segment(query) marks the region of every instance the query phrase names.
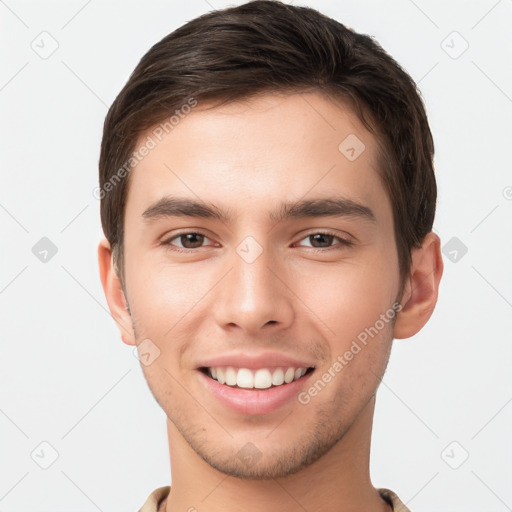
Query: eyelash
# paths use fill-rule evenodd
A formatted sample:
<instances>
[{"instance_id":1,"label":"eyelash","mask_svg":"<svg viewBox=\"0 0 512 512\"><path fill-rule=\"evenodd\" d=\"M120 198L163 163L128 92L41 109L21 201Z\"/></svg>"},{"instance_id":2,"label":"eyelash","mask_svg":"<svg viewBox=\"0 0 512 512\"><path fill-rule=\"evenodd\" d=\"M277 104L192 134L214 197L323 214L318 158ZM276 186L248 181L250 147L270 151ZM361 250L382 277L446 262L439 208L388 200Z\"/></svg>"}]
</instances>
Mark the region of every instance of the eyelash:
<instances>
[{"instance_id":1,"label":"eyelash","mask_svg":"<svg viewBox=\"0 0 512 512\"><path fill-rule=\"evenodd\" d=\"M355 243L332 232L328 231L315 231L304 236L300 241L301 241L314 235L323 235L332 236L340 241L340 247L333 246L324 248L320 248L310 247L311 251L324 253L331 250L341 250L345 247L350 247ZM170 242L187 234L194 234L203 236L208 239L209 239L208 235L200 231L191 231L189 232L184 232L174 235L170 238L162 242L161 245L172 251L180 253L189 253L194 252L202 247L196 248L181 248L173 246Z\"/></svg>"}]
</instances>

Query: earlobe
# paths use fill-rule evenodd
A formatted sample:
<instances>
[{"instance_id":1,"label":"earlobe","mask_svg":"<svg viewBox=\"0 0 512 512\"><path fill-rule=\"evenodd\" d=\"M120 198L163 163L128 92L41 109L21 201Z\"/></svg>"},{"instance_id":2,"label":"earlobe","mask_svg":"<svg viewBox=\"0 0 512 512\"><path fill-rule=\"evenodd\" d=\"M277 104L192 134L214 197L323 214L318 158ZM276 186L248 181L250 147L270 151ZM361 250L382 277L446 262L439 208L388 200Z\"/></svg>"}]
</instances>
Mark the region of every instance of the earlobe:
<instances>
[{"instance_id":1,"label":"earlobe","mask_svg":"<svg viewBox=\"0 0 512 512\"><path fill-rule=\"evenodd\" d=\"M109 243L106 238L103 238L98 245L98 260L101 282L110 312L120 331L121 337L124 343L130 345L135 345L135 338L127 301L124 292L121 281L114 267L111 248Z\"/></svg>"},{"instance_id":2,"label":"earlobe","mask_svg":"<svg viewBox=\"0 0 512 512\"><path fill-rule=\"evenodd\" d=\"M410 276L405 284L401 302L402 308L397 317L394 328L394 337L398 339L408 338L419 332L432 315L437 301L439 286L443 271L443 264L439 237L431 231L424 239L420 248L412 249L412 262Z\"/></svg>"}]
</instances>

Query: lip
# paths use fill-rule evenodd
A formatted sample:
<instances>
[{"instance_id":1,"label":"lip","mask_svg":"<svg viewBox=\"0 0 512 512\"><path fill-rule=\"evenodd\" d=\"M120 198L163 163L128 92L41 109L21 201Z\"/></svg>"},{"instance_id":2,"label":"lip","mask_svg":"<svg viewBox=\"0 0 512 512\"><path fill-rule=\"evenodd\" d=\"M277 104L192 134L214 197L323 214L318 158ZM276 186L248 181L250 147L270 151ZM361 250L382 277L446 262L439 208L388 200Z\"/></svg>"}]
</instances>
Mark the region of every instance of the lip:
<instances>
[{"instance_id":1,"label":"lip","mask_svg":"<svg viewBox=\"0 0 512 512\"><path fill-rule=\"evenodd\" d=\"M199 369L197 372L202 383L208 392L213 394L221 403L237 413L248 415L262 415L272 413L285 405L295 399L302 389L307 386L309 379L314 372L310 372L297 380L290 383L268 388L263 390L255 389L245 389L221 384L201 371ZM222 366L220 363L215 365Z\"/></svg>"},{"instance_id":2,"label":"lip","mask_svg":"<svg viewBox=\"0 0 512 512\"><path fill-rule=\"evenodd\" d=\"M256 369L263 368L285 367L306 368L315 367L314 363L298 359L274 352L261 353L252 355L251 354L239 352L217 356L200 362L197 368L228 366L240 368Z\"/></svg>"}]
</instances>

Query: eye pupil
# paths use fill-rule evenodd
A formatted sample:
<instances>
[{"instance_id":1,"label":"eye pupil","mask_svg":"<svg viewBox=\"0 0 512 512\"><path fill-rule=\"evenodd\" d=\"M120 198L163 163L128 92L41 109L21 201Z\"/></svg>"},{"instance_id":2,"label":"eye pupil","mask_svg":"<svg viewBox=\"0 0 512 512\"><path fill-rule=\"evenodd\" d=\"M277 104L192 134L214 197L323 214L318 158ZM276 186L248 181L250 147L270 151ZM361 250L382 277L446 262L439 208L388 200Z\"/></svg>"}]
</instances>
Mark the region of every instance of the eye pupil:
<instances>
[{"instance_id":1,"label":"eye pupil","mask_svg":"<svg viewBox=\"0 0 512 512\"><path fill-rule=\"evenodd\" d=\"M318 237L320 237L320 243L322 243L322 239L324 239L324 244L327 238L326 245L320 245L320 247L329 247L332 243L334 236L329 234L317 233L318 234L310 235L310 239L317 241L318 241ZM313 242L312 244L314 246L315 246Z\"/></svg>"},{"instance_id":2,"label":"eye pupil","mask_svg":"<svg viewBox=\"0 0 512 512\"><path fill-rule=\"evenodd\" d=\"M180 236L182 244L186 248L196 248L201 246L203 242L204 236L198 233L187 233ZM186 245L190 242L192 243L192 247ZM197 240L197 237L199 237L199 240Z\"/></svg>"}]
</instances>

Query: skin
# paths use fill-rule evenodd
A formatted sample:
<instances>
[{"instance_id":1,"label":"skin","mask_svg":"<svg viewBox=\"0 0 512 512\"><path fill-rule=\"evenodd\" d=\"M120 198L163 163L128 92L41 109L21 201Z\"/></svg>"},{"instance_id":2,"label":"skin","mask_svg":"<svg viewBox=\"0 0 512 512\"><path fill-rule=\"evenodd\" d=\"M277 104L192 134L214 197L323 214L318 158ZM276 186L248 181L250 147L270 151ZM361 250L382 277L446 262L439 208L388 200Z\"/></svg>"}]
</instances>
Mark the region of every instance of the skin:
<instances>
[{"instance_id":1,"label":"skin","mask_svg":"<svg viewBox=\"0 0 512 512\"><path fill-rule=\"evenodd\" d=\"M402 294L391 206L377 172L377 142L347 106L336 104L317 93L284 95L270 94L210 109L200 103L131 171L125 218L125 289L114 270L109 242L102 239L98 249L101 280L110 310L125 343L134 346L149 338L161 354L143 370L153 395L166 413L172 476L172 490L160 510L175 511L193 508L203 511L254 510L277 507L283 512L305 509L309 511L382 511L391 509L372 485L369 474L370 443L376 391L385 370L393 339L413 336L428 321L434 309L443 268L439 238L431 232L412 253L413 265ZM295 399L271 413L253 416L237 413L223 405L200 382L197 366L200 360L237 350L251 355L272 351L313 362L319 378L365 329L373 325L398 300L403 308L338 374L306 406ZM375 222L356 216L293 218L271 223L267 216L280 202L333 197L334 193L372 209ZM149 222L141 215L151 204L167 195L198 199L234 214L230 222L204 218L164 217ZM352 162L337 147L349 134L356 134L366 149ZM249 235L261 246L262 254L250 264L240 257L235 249ZM260 453L258 462L246 465L236 454L250 441ZM207 236L191 240L176 235L199 232ZM327 230L335 237L311 237ZM174 252L172 248L189 248L187 253ZM353 242L344 245L338 237Z\"/></svg>"}]
</instances>

